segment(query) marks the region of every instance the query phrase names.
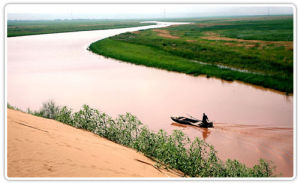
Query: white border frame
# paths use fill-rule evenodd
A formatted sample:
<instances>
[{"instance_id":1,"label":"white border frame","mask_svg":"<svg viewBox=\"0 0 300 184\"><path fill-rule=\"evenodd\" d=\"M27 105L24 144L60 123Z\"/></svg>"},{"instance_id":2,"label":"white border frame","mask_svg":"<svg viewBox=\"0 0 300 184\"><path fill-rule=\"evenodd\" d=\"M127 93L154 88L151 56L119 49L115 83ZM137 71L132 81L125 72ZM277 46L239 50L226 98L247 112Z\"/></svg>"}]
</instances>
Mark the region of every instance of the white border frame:
<instances>
[{"instance_id":1,"label":"white border frame","mask_svg":"<svg viewBox=\"0 0 300 184\"><path fill-rule=\"evenodd\" d=\"M297 53L297 34L297 23L296 25L297 18L296 5L292 3L280 3L276 4L270 3L247 3L243 4L235 3L193 3L185 3L181 2L171 3L161 3L157 2L153 3L139 3L137 2L131 3L118 2L106 3L49 3L6 3L3 8L4 10L4 45L5 43L4 52L4 56L5 60L4 65L4 82L5 86L4 93L4 107L5 115L4 119L5 127L5 140L4 145L5 147L4 178L9 181L67 181L92 181L134 181L229 181L288 181L295 180L297 171L297 157L296 159L297 152L296 145L297 139L296 141L297 136L296 132L297 128L296 121L297 123L297 100L296 102L297 96ZM45 5L50 4L112 4L139 4L143 5L152 4L156 4L160 5L167 4L199 4L216 6L220 5L237 6L245 6L258 7L263 6L286 7L293 7L293 36L294 46L293 50L294 58L294 72L293 113L293 177L269 177L255 178L251 177L247 178L228 178L224 177L218 178L219 177L211 178L153 178L147 177L143 178L125 177L59 177L8 177L7 174L7 8L6 10L7 5L12 5L15 4L41 4Z\"/></svg>"}]
</instances>

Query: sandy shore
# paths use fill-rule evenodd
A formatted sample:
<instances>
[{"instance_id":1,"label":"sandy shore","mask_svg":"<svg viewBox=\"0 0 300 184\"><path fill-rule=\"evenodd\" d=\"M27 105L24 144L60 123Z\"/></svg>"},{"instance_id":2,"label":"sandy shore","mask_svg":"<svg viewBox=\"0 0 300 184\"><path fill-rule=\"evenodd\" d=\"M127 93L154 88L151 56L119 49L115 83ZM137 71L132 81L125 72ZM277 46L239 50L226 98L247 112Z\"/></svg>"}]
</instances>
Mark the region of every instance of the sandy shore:
<instances>
[{"instance_id":1,"label":"sandy shore","mask_svg":"<svg viewBox=\"0 0 300 184\"><path fill-rule=\"evenodd\" d=\"M33 116L28 114L8 109L7 116L7 173L8 177L177 177L180 175L173 171L159 170L154 167L155 162L132 149L122 146L89 132L66 125L56 121Z\"/></svg>"}]
</instances>

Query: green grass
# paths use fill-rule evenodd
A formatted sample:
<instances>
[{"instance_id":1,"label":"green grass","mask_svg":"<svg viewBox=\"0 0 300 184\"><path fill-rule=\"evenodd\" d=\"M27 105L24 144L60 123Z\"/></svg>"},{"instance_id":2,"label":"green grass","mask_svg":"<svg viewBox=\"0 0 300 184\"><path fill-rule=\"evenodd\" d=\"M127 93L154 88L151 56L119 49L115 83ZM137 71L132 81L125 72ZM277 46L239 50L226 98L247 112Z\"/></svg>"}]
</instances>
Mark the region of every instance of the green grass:
<instances>
[{"instance_id":1,"label":"green grass","mask_svg":"<svg viewBox=\"0 0 300 184\"><path fill-rule=\"evenodd\" d=\"M145 24L137 20L105 20L83 19L73 20L42 20L26 21L8 20L7 25L7 36L10 37L29 35L46 34L53 33L70 32L81 31L98 30L111 29L131 27L150 25L149 23Z\"/></svg>"},{"instance_id":2,"label":"green grass","mask_svg":"<svg viewBox=\"0 0 300 184\"><path fill-rule=\"evenodd\" d=\"M233 21L226 20L224 23L220 21L211 23L201 24L195 24L175 26L160 29L168 31L171 35L179 37L178 39L172 39L160 36L158 33L151 30L144 30L137 33L125 33L96 42L91 44L89 48L92 52L124 61L163 69L171 71L181 72L194 75L204 74L227 80L237 80L289 93L293 93L293 55L292 42L275 42L278 41L290 41L293 37L292 19L288 17L271 17L274 19L266 20L262 19ZM204 37L211 32L217 35L225 36L235 38L243 39L246 41L226 40L209 40ZM219 68L218 65L234 68L232 70ZM205 65L198 63L190 61L201 61L210 65ZM255 42L248 42L247 39L251 40L254 39L259 41ZM238 70L247 70L248 72L235 71Z\"/></svg>"},{"instance_id":3,"label":"green grass","mask_svg":"<svg viewBox=\"0 0 300 184\"><path fill-rule=\"evenodd\" d=\"M213 146L208 144L199 138L195 138L192 142L181 130L174 130L172 134L168 135L163 129L156 132L151 131L139 121L137 117L129 113L121 115L114 119L108 115L95 109L91 108L87 105L83 105L82 109L73 113L71 109L65 106L61 107L57 106L54 102L50 101L43 104L43 107L38 111L33 112L29 110L30 113L37 116L54 119L63 123L79 128L87 130L115 142L134 149L157 161L156 167L164 167L179 170L183 172L185 176L194 177L265 177L276 176L272 173L274 169L271 163L261 159L258 164L250 168L236 160L228 159L225 163L217 157L217 153Z\"/></svg>"},{"instance_id":4,"label":"green grass","mask_svg":"<svg viewBox=\"0 0 300 184\"><path fill-rule=\"evenodd\" d=\"M208 76L212 76L231 81L232 80L238 80L266 87L280 90L285 91L292 92L292 86L280 77L276 78L271 76L263 76L259 74L238 72L239 71L233 71L229 69L221 69L216 66L206 65L202 65L191 61L182 57L176 56L158 49L147 46L122 42L110 39L105 39L105 40L94 43L90 45L90 50L98 54L118 59L124 61L141 65L163 69L171 71L181 72L197 76L201 74L205 74Z\"/></svg>"},{"instance_id":5,"label":"green grass","mask_svg":"<svg viewBox=\"0 0 300 184\"><path fill-rule=\"evenodd\" d=\"M211 23L211 26L203 27L196 26L192 25L186 25L178 27L173 27L168 30L179 30L195 32L197 36L197 32L214 31L218 31L221 35L226 37L243 39L248 40L254 40L277 41L293 41L293 18L283 19L261 20L233 21L219 22L215 22ZM226 24L224 25L217 25L219 24Z\"/></svg>"}]
</instances>

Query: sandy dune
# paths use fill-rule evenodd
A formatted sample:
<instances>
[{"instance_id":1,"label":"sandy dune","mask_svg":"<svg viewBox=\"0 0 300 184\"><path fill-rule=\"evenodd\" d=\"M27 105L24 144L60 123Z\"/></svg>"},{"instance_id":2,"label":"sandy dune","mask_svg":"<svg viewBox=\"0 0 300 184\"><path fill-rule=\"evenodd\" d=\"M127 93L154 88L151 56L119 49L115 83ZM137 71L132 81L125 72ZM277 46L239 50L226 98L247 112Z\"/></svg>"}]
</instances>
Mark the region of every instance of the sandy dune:
<instances>
[{"instance_id":1,"label":"sandy dune","mask_svg":"<svg viewBox=\"0 0 300 184\"><path fill-rule=\"evenodd\" d=\"M7 173L8 177L179 177L178 173L173 171L159 170L154 167L153 161L132 149L119 145L108 140L86 131L72 127L56 121L33 116L28 114L8 109L7 116Z\"/></svg>"}]
</instances>

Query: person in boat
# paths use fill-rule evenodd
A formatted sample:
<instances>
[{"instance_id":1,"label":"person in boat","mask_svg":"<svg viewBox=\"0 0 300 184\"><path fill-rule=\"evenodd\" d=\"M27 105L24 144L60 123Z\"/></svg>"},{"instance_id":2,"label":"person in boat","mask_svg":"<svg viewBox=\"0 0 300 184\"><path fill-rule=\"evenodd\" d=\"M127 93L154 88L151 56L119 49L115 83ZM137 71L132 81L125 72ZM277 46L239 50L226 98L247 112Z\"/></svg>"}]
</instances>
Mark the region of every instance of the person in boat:
<instances>
[{"instance_id":1,"label":"person in boat","mask_svg":"<svg viewBox=\"0 0 300 184\"><path fill-rule=\"evenodd\" d=\"M209 124L208 123L208 118L206 114L204 112L203 114L202 123L205 125Z\"/></svg>"}]
</instances>

